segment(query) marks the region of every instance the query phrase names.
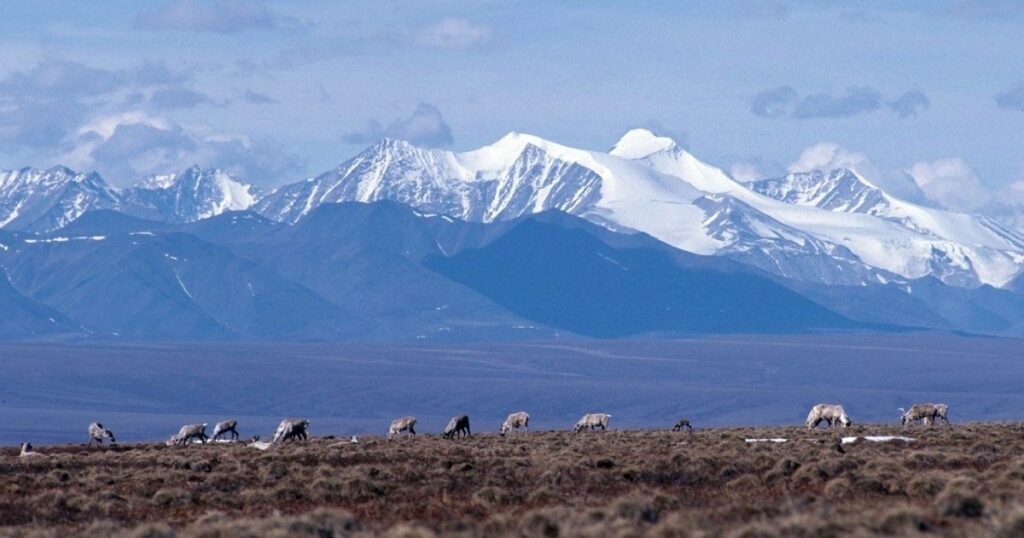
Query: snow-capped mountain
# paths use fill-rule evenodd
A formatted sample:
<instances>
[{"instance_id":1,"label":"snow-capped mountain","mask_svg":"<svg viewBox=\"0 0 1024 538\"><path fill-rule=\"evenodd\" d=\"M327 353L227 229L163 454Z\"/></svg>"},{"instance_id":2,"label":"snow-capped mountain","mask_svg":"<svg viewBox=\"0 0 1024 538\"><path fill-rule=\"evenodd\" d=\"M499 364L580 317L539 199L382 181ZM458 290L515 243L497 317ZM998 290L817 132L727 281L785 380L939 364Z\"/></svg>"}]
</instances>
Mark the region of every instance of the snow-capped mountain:
<instances>
[{"instance_id":1,"label":"snow-capped mountain","mask_svg":"<svg viewBox=\"0 0 1024 538\"><path fill-rule=\"evenodd\" d=\"M1024 236L984 218L923 207L896 199L849 170L801 174L744 185L685 151L670 139L639 129L628 132L608 153L571 148L530 135L511 133L492 145L464 153L415 147L404 142L385 139L329 172L279 189L256 203L255 210L277 221L295 222L321 204L330 202L392 200L421 210L484 223L552 209L559 209L614 229L640 230L679 248L695 253L725 255L796 280L851 284L880 283L931 276L957 286L1006 285L1024 268Z\"/></svg>"},{"instance_id":2,"label":"snow-capped mountain","mask_svg":"<svg viewBox=\"0 0 1024 538\"><path fill-rule=\"evenodd\" d=\"M574 213L592 205L602 178L592 170L572 161L562 160L548 152L532 138L511 133L496 145L478 151L464 154L415 147L406 142L386 139L366 150L336 169L306 181L286 186L260 201L255 210L280 221L295 222L320 204L332 202L392 200L426 211L449 215L466 220L488 222L513 218L526 214L551 209Z\"/></svg>"},{"instance_id":3,"label":"snow-capped mountain","mask_svg":"<svg viewBox=\"0 0 1024 538\"><path fill-rule=\"evenodd\" d=\"M118 191L110 186L97 173L85 174L78 173L63 167L58 166L45 170L27 168L11 171L0 171L0 228L36 232L47 231L61 227L74 220L90 209L123 209L123 201Z\"/></svg>"},{"instance_id":4,"label":"snow-capped mountain","mask_svg":"<svg viewBox=\"0 0 1024 538\"><path fill-rule=\"evenodd\" d=\"M125 196L132 208L145 208L147 212L152 212L161 220L172 222L192 222L220 214L226 211L245 210L254 204L260 194L255 187L242 183L221 170L213 169L202 169L197 166L193 166L179 173L149 177L140 184L125 191Z\"/></svg>"},{"instance_id":5,"label":"snow-capped mountain","mask_svg":"<svg viewBox=\"0 0 1024 538\"><path fill-rule=\"evenodd\" d=\"M747 183L748 188L769 197L788 203L821 208L826 210L884 215L891 206L892 199L881 190L851 170L844 168L828 171L814 171L803 173L795 173L779 178L765 179Z\"/></svg>"},{"instance_id":6,"label":"snow-capped mountain","mask_svg":"<svg viewBox=\"0 0 1024 538\"><path fill-rule=\"evenodd\" d=\"M90 210L109 209L144 218L179 223L196 221L228 211L246 209L254 204L259 193L254 187L242 183L220 170L190 168L180 173L148 178L138 185L126 188L117 188L110 185L97 173L82 174L59 166L43 171L31 168L11 171L0 171L0 228L33 232L48 232L65 226Z\"/></svg>"}]
</instances>

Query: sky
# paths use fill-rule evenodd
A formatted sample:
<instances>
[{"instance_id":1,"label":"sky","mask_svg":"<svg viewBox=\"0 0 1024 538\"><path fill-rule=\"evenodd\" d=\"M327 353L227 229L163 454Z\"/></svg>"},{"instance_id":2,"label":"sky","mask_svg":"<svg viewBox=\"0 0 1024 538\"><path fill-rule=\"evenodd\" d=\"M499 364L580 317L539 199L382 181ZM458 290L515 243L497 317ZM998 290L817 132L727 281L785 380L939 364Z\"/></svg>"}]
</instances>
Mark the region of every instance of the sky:
<instances>
[{"instance_id":1,"label":"sky","mask_svg":"<svg viewBox=\"0 0 1024 538\"><path fill-rule=\"evenodd\" d=\"M420 145L465 151L492 143L509 131L526 132L575 147L607 151L626 130L642 126L671 137L698 157L744 180L847 165L902 198L951 209L1014 217L1024 202L1024 2L1006 0L873 2L754 0L703 2L296 1L186 0L79 2L0 2L0 169L62 165L84 171L97 170L114 185L126 185L150 174L175 172L192 164L221 168L268 189L331 169L382 137L401 138Z\"/></svg>"}]
</instances>

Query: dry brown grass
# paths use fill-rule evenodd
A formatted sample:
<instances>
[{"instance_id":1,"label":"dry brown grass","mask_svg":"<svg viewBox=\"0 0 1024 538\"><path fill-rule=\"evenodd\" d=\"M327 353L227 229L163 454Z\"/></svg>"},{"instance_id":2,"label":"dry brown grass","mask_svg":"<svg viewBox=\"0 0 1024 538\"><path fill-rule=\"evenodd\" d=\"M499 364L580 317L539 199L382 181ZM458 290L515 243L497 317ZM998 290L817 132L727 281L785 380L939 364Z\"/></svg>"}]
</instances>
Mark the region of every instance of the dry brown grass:
<instances>
[{"instance_id":1,"label":"dry brown grass","mask_svg":"<svg viewBox=\"0 0 1024 538\"><path fill-rule=\"evenodd\" d=\"M261 452L238 443L188 446L134 445L99 449L76 446L36 447L47 456L20 460L13 448L0 449L0 536L344 536L354 535L421 536L448 534L471 536L790 536L887 535L1020 536L1024 525L1024 427L1008 424L971 424L927 429L859 425L842 435L896 433L917 437L917 442L855 443L837 452L831 431L790 428L709 429L689 434L664 431L550 432L508 436L478 435L463 441L447 441L434 436L398 439L365 438L357 446L324 437ZM746 437L784 437L792 440L784 444L746 444Z\"/></svg>"}]
</instances>

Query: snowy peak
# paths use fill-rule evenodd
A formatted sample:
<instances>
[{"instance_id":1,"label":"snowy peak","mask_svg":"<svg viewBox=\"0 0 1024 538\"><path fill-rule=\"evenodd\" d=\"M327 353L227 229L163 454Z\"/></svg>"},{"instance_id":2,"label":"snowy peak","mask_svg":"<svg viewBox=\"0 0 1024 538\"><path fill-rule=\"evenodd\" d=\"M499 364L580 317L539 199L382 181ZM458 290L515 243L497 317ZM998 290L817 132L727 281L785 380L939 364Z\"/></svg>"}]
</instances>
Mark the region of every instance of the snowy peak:
<instances>
[{"instance_id":1,"label":"snowy peak","mask_svg":"<svg viewBox=\"0 0 1024 538\"><path fill-rule=\"evenodd\" d=\"M44 171L32 168L10 171L0 171L0 228L36 232L48 232L65 226L88 211L105 209L119 211L132 216L171 222L190 222L234 210L244 210L253 205L260 194L253 186L242 183L221 170L205 169L194 166L179 173L148 177L136 186L121 189L111 186L97 173L82 174L62 166L56 166Z\"/></svg>"},{"instance_id":2,"label":"snowy peak","mask_svg":"<svg viewBox=\"0 0 1024 538\"><path fill-rule=\"evenodd\" d=\"M655 153L675 148L677 147L675 141L668 137L659 136L646 129L632 129L622 136L609 153L613 155L627 159L639 159Z\"/></svg>"},{"instance_id":3,"label":"snowy peak","mask_svg":"<svg viewBox=\"0 0 1024 538\"><path fill-rule=\"evenodd\" d=\"M933 276L955 285L1004 284L1024 270L1024 250L1017 234L976 217L924 208L892 197L850 169L795 174L745 185L679 147L670 139L641 128L627 132L609 153L569 147L527 134L511 132L489 146L462 153L420 148L398 141L384 140L328 173L286 186L261 200L254 209L272 220L295 223L323 203L390 200L419 210L479 222L505 220L552 209L562 210L615 230L643 231L678 248L695 253L726 256L796 280L862 285Z\"/></svg>"},{"instance_id":4,"label":"snowy peak","mask_svg":"<svg viewBox=\"0 0 1024 538\"><path fill-rule=\"evenodd\" d=\"M97 174L81 174L62 166L56 166L44 171L32 168L10 171L0 171L0 227L17 230L41 232L58 228L74 220L87 210L95 208L118 209L122 207L120 194Z\"/></svg>"},{"instance_id":5,"label":"snowy peak","mask_svg":"<svg viewBox=\"0 0 1024 538\"><path fill-rule=\"evenodd\" d=\"M173 222L190 222L218 215L227 211L245 210L254 205L259 195L258 191L252 186L241 182L220 169L202 169L197 166L193 166L179 173L149 177L138 186L127 190L126 197L130 202L156 214L162 220Z\"/></svg>"},{"instance_id":6,"label":"snowy peak","mask_svg":"<svg viewBox=\"0 0 1024 538\"><path fill-rule=\"evenodd\" d=\"M374 145L335 169L309 180L285 186L260 201L255 208L257 212L275 220L294 223L323 203L392 201L408 205L425 212L447 215L469 220L486 222L509 219L528 214L552 209L580 213L585 212L600 189L600 175L576 161L586 160L586 152L564 147L530 135L510 133L494 144L466 153L420 148L401 142L386 140Z\"/></svg>"},{"instance_id":7,"label":"snowy peak","mask_svg":"<svg viewBox=\"0 0 1024 538\"><path fill-rule=\"evenodd\" d=\"M843 168L829 171L813 171L801 173L793 173L780 178L759 180L746 184L749 189L753 191L785 203L814 207L830 211L842 212L876 214L890 205L891 200L883 191L852 170Z\"/></svg>"}]
</instances>

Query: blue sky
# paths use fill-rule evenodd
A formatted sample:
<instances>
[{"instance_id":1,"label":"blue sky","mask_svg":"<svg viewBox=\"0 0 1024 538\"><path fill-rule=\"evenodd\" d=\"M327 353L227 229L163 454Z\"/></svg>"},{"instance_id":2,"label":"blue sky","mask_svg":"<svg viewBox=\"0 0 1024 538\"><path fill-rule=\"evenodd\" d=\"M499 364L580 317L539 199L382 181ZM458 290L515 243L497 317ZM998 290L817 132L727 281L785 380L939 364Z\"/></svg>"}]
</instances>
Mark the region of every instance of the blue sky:
<instances>
[{"instance_id":1,"label":"blue sky","mask_svg":"<svg viewBox=\"0 0 1024 538\"><path fill-rule=\"evenodd\" d=\"M874 181L906 197L957 209L986 212L1024 193L1024 2L857 2L752 1L628 3L592 2L264 2L187 0L23 3L3 0L0 22L0 168L63 164L80 169L97 169L117 185L149 173L172 171L192 163L224 167L254 182L270 186L303 178L339 164L382 135L406 138L421 144L464 150L491 143L509 131L529 132L570 145L607 150L625 130L640 126L672 136L702 159L746 178L841 164L852 165Z\"/></svg>"}]
</instances>

